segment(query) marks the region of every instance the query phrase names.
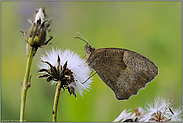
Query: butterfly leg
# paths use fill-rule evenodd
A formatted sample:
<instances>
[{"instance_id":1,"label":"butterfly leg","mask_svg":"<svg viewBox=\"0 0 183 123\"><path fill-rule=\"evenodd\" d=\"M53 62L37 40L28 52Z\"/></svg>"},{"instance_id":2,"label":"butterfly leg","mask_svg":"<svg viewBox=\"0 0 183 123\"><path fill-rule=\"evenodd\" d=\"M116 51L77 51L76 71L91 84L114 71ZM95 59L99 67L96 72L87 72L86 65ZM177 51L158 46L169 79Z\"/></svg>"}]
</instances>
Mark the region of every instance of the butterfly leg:
<instances>
[{"instance_id":1,"label":"butterfly leg","mask_svg":"<svg viewBox=\"0 0 183 123\"><path fill-rule=\"evenodd\" d=\"M91 71L90 76L92 75L93 71Z\"/></svg>"},{"instance_id":2,"label":"butterfly leg","mask_svg":"<svg viewBox=\"0 0 183 123\"><path fill-rule=\"evenodd\" d=\"M87 78L82 84L84 84L86 82L92 77L96 74L96 71L93 75L92 72L94 71L91 72L92 76L91 74L89 78L88 76L88 80Z\"/></svg>"},{"instance_id":3,"label":"butterfly leg","mask_svg":"<svg viewBox=\"0 0 183 123\"><path fill-rule=\"evenodd\" d=\"M85 58L87 56L85 55L81 58Z\"/></svg>"}]
</instances>

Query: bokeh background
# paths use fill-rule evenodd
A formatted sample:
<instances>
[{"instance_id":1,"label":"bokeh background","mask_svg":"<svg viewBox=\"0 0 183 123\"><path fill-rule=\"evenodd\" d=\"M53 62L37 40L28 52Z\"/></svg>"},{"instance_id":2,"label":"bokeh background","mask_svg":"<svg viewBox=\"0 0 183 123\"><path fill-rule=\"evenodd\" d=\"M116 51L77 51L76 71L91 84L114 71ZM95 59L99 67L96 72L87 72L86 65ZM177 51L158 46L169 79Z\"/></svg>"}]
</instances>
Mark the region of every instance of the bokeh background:
<instances>
[{"instance_id":1,"label":"bokeh background","mask_svg":"<svg viewBox=\"0 0 183 123\"><path fill-rule=\"evenodd\" d=\"M21 82L23 81L27 57L26 56L26 44L20 31L25 31L30 28L30 24L26 19L33 19L36 9L46 7L46 13L49 19L51 16L53 19L50 27L51 31L47 36L53 36L52 45L39 49L33 61L31 70L32 78L32 85L27 94L25 114L25 121L47 122L52 121L52 111L55 88L43 79L37 79L38 73L35 72L39 69L36 64L40 61L41 54L45 54L46 50L51 50L51 48L61 48L73 50L83 57L85 54L84 49L85 43L75 38L75 36L79 36L76 32L82 33L94 48L116 47L128 49L139 53L147 57L155 63L159 68L159 75L143 89L139 91L138 95L133 96L128 100L118 101L113 92L100 79L97 74L94 77L93 82L90 90L82 97L78 96L77 100L66 91L60 97L58 108L58 121L104 121L111 122L125 109L134 111L134 108L147 106L147 102L152 102L158 95L165 98L173 99L175 109L182 105L182 62L181 45L182 47L181 34L181 1L177 2L90 2L10 2L2 1L1 6L1 79L1 121L6 120L19 120L21 89Z\"/></svg>"}]
</instances>

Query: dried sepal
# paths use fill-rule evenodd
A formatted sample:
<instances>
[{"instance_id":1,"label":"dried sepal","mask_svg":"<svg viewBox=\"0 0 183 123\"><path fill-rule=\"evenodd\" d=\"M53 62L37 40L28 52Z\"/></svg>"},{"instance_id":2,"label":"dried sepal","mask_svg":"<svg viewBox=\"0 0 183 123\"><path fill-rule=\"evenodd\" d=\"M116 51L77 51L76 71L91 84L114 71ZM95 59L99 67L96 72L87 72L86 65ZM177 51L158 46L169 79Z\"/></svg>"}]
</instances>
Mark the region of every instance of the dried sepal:
<instances>
[{"instance_id":1,"label":"dried sepal","mask_svg":"<svg viewBox=\"0 0 183 123\"><path fill-rule=\"evenodd\" d=\"M52 66L49 62L45 61L41 61L44 63L48 64L50 68L51 73L53 74L57 74L55 66Z\"/></svg>"},{"instance_id":2,"label":"dried sepal","mask_svg":"<svg viewBox=\"0 0 183 123\"><path fill-rule=\"evenodd\" d=\"M67 66L67 62L68 62L67 60L63 66L61 73L64 77L65 73Z\"/></svg>"},{"instance_id":3,"label":"dried sepal","mask_svg":"<svg viewBox=\"0 0 183 123\"><path fill-rule=\"evenodd\" d=\"M54 37L52 36L48 36L51 37L43 44L45 45L47 45L53 44L48 42L52 40L51 39ZM48 44L48 43L49 43L50 44Z\"/></svg>"},{"instance_id":4,"label":"dried sepal","mask_svg":"<svg viewBox=\"0 0 183 123\"><path fill-rule=\"evenodd\" d=\"M50 76L47 78L47 82L49 82L54 79L52 76Z\"/></svg>"},{"instance_id":5,"label":"dried sepal","mask_svg":"<svg viewBox=\"0 0 183 123\"><path fill-rule=\"evenodd\" d=\"M76 99L76 96L75 89L72 85L71 87L69 84L67 88L70 94L69 96L73 94Z\"/></svg>"},{"instance_id":6,"label":"dried sepal","mask_svg":"<svg viewBox=\"0 0 183 123\"><path fill-rule=\"evenodd\" d=\"M60 74L62 69L60 62L61 61L59 56L58 54L57 63L57 68L58 74Z\"/></svg>"},{"instance_id":7,"label":"dried sepal","mask_svg":"<svg viewBox=\"0 0 183 123\"><path fill-rule=\"evenodd\" d=\"M51 71L48 69L41 69L38 71L36 72L46 72L50 74Z\"/></svg>"},{"instance_id":8,"label":"dried sepal","mask_svg":"<svg viewBox=\"0 0 183 123\"><path fill-rule=\"evenodd\" d=\"M38 78L45 78L51 75L47 74L44 74L37 77Z\"/></svg>"}]
</instances>

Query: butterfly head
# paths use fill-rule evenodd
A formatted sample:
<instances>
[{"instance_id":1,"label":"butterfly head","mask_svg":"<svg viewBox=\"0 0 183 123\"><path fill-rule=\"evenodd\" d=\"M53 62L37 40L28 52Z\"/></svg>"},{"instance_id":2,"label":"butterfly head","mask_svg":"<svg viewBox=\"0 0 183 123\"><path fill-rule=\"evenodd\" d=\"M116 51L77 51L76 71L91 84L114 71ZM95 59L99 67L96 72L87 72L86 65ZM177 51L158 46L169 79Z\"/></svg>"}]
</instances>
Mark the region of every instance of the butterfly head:
<instances>
[{"instance_id":1,"label":"butterfly head","mask_svg":"<svg viewBox=\"0 0 183 123\"><path fill-rule=\"evenodd\" d=\"M77 38L85 42L86 43L85 47L86 57L89 57L90 54L94 52L95 48L91 47L92 46L88 43L89 42L79 37L74 37Z\"/></svg>"},{"instance_id":2,"label":"butterfly head","mask_svg":"<svg viewBox=\"0 0 183 123\"><path fill-rule=\"evenodd\" d=\"M85 50L86 54L90 54L94 52L95 48L91 47L91 45L87 44L85 46Z\"/></svg>"},{"instance_id":3,"label":"butterfly head","mask_svg":"<svg viewBox=\"0 0 183 123\"><path fill-rule=\"evenodd\" d=\"M86 44L85 47L86 57L86 61L89 62L89 59L92 54L95 50L96 49L92 47L88 44Z\"/></svg>"}]
</instances>

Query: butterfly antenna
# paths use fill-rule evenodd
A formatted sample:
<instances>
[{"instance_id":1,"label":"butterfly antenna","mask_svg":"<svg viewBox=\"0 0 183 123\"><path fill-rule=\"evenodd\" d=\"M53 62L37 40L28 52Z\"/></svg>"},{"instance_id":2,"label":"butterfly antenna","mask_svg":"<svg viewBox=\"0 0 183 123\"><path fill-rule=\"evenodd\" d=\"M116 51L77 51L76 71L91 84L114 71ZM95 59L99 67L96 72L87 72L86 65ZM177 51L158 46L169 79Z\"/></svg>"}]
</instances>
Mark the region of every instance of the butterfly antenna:
<instances>
[{"instance_id":1,"label":"butterfly antenna","mask_svg":"<svg viewBox=\"0 0 183 123\"><path fill-rule=\"evenodd\" d=\"M77 38L85 42L87 42L85 43L89 45L89 43L85 37L79 32L75 32L77 33L83 37L85 39L83 39L79 37L74 37Z\"/></svg>"}]
</instances>

